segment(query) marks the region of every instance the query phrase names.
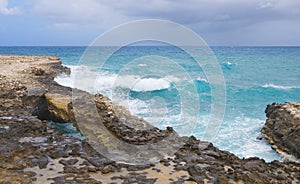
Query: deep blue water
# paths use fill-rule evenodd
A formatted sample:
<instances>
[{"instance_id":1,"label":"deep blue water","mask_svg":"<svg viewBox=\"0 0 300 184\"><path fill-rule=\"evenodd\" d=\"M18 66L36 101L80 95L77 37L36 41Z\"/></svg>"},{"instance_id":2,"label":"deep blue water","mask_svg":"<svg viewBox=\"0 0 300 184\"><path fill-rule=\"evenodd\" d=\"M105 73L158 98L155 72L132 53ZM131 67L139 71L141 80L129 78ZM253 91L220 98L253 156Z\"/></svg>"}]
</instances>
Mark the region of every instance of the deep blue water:
<instances>
[{"instance_id":1,"label":"deep blue water","mask_svg":"<svg viewBox=\"0 0 300 184\"><path fill-rule=\"evenodd\" d=\"M201 67L199 67L193 58L179 48L159 46L159 47L136 46L122 48L107 60L105 64L100 67L99 63L92 58L79 63L80 58L87 47L0 47L0 54L43 55L56 55L60 57L64 65L71 67L73 71L78 70L85 71L86 75L81 77L82 82L87 81L96 74L97 78L90 84L79 86L91 92L101 92L129 108L131 112L146 119L155 125L161 128L171 125L182 135L186 131L175 121L179 118L183 105L182 101L184 97L191 105L197 102L192 94L183 97L180 91L188 92L195 87L200 106L197 116L192 109L188 109L190 113L187 119L194 121L193 134L201 139L210 115L212 99L211 93L213 88ZM278 154L273 151L267 142L256 139L266 119L264 111L267 104L274 102L300 101L300 47L211 47L222 70L224 76L226 89L226 112L219 132L212 143L221 149L230 151L241 157L257 156L269 161L280 158ZM56 79L60 83L71 86L75 75L69 77L63 76ZM112 48L97 48L99 52L94 56L99 59ZM190 83L183 79L186 73L190 79ZM127 81L135 81L134 84Z\"/></svg>"}]
</instances>

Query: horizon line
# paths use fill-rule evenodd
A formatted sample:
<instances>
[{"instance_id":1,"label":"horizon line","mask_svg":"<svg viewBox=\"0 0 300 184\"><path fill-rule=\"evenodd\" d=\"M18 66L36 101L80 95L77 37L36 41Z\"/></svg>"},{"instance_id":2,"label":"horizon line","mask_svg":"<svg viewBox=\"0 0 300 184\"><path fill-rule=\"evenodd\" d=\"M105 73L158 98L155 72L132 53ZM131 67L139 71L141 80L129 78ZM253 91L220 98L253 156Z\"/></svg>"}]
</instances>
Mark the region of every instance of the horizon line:
<instances>
[{"instance_id":1,"label":"horizon line","mask_svg":"<svg viewBox=\"0 0 300 184\"><path fill-rule=\"evenodd\" d=\"M116 45L108 45L98 46L80 45L0 45L0 47L119 47ZM300 43L299 45L206 45L209 47L300 47ZM155 47L159 46L162 47L174 46L172 45L127 45L125 46L132 47L144 47L142 46L148 47L150 46ZM199 46L194 46L190 45L192 46L187 46L190 47L197 47ZM188 45L184 45L182 46L186 46Z\"/></svg>"}]
</instances>

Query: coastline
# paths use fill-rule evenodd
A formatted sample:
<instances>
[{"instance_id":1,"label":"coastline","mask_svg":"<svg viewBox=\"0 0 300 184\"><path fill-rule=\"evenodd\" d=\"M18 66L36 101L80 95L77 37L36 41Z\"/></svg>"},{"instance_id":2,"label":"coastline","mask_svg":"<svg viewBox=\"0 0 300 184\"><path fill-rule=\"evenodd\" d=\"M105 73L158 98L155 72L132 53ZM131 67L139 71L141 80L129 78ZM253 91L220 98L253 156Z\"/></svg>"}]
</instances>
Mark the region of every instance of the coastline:
<instances>
[{"instance_id":1,"label":"coastline","mask_svg":"<svg viewBox=\"0 0 300 184\"><path fill-rule=\"evenodd\" d=\"M68 69L62 66L59 58L50 56L0 56L0 67L6 70L1 70L0 74L1 80L1 92L0 96L1 104L0 114L1 122L0 128L1 134L1 157L0 181L27 183L53 182L60 183L73 182L82 183L119 182L128 183L132 182L155 183L169 182L178 183L203 183L207 182L226 183L241 183L300 182L300 165L292 162L281 163L277 161L269 163L257 158L241 159L226 151L222 151L215 147L211 143L198 140L193 137L189 137L185 144L171 157L161 159L157 164L143 165L131 165L115 162L106 158L93 149L87 141L63 135L49 127L46 122L50 120L63 123L71 121L79 130L81 129L73 116L71 100L72 94L72 89L58 84L54 81L54 77L63 72L68 73ZM150 141L155 142L171 134L181 139L172 128L165 130L160 130L154 127L146 130L137 131L126 125L125 121L121 121L121 117L136 123L136 127L142 125L148 127L147 123L130 115L127 111L114 104L107 98L97 93L95 97L98 113L107 118L104 122L115 122L105 125L116 137L130 144L145 144ZM91 97L88 93L80 91L81 94ZM87 114L88 110L79 112L83 115ZM146 131L148 136L144 136ZM102 137L102 141L106 138Z\"/></svg>"},{"instance_id":2,"label":"coastline","mask_svg":"<svg viewBox=\"0 0 300 184\"><path fill-rule=\"evenodd\" d=\"M268 105L265 111L267 118L266 122L264 126L261 131L265 136L272 146L272 148L282 155L283 159L288 159L300 163L300 102L293 102L287 103L280 104L273 103Z\"/></svg>"}]
</instances>

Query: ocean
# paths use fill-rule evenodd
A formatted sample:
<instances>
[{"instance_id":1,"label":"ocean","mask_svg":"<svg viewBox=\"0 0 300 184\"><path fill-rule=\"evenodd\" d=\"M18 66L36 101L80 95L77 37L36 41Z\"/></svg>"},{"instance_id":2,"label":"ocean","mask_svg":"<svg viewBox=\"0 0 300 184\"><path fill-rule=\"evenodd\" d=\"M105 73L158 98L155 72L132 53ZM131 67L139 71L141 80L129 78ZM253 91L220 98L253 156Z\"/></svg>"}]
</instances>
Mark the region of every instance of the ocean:
<instances>
[{"instance_id":1,"label":"ocean","mask_svg":"<svg viewBox=\"0 0 300 184\"><path fill-rule=\"evenodd\" d=\"M170 46L128 46L120 49L110 57L104 65L100 66L96 60L92 58L83 62L78 62L87 47L0 47L0 54L37 55L55 55L60 57L64 65L70 67L73 72L70 76L59 76L55 80L62 85L73 86L73 82L76 77L76 71L84 71L84 75L80 77L80 81L87 84L76 86L92 93L102 93L116 102L125 106L134 114L147 120L152 124L160 128L171 126L181 135L186 135L188 129L193 130L188 133L205 140L204 133L212 111L212 93L214 86L210 84L205 72L193 59L179 48ZM219 129L212 141L214 145L220 149L229 151L242 158L255 156L265 159L266 161L281 160L280 156L271 148L267 141L257 139L266 119L264 111L267 104L274 102L281 103L295 101L300 101L300 47L211 47L216 57L224 77L226 92L225 114ZM192 122L193 127L184 127L178 123L183 108L187 108L186 121ZM97 58L102 57L112 48L108 47L99 47ZM192 107L197 102L200 107L196 112ZM194 90L197 95L187 93ZM188 76L189 80L185 80L184 76Z\"/></svg>"}]
</instances>

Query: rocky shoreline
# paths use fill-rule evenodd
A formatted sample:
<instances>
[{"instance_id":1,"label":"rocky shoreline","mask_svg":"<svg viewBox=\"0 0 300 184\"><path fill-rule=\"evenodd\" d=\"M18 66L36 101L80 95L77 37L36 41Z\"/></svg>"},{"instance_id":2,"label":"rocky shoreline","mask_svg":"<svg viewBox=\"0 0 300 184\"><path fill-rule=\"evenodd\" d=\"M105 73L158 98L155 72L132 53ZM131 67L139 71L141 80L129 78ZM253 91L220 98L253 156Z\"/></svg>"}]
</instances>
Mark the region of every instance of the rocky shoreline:
<instances>
[{"instance_id":1,"label":"rocky shoreline","mask_svg":"<svg viewBox=\"0 0 300 184\"><path fill-rule=\"evenodd\" d=\"M273 149L282 154L286 155L287 152L290 156L286 159L291 159L295 160L300 159L300 103L294 102L290 103L278 104L275 103L268 105L265 111L267 118L266 122L261 132L264 133L271 144Z\"/></svg>"},{"instance_id":2,"label":"rocky shoreline","mask_svg":"<svg viewBox=\"0 0 300 184\"><path fill-rule=\"evenodd\" d=\"M171 127L165 130L160 130L143 120L133 116L124 108L113 103L107 98L100 94L94 95L78 90L73 89L78 92L77 101L72 101L72 89L59 85L54 81L54 77L62 73L69 73L68 68L63 67L58 57L46 56L4 56L0 57L0 139L0 183L126 183L250 183L300 183L300 164L288 161L283 163L276 161L268 163L258 158L241 159L226 151L221 151L208 142L198 140L193 137L180 137ZM177 151L171 155L162 158L154 152L148 154L151 158L156 156L160 159L156 163L134 165L114 161L101 153L113 154L118 149L112 149L110 145L119 139L128 146L134 145L143 146L149 143L155 144L168 137L172 137L173 145L165 144L159 145L166 148L177 147ZM53 129L47 124L49 120L62 123L71 122L81 131L85 131L84 135L89 135L88 139L93 140L109 149L105 150L95 150L92 142L64 135ZM273 127L267 124L269 120L277 117L268 113L272 109L269 105L267 112L269 118L263 131L269 140L272 135L268 133ZM293 154L297 153L298 141L294 147L285 148L278 146L283 151L291 150ZM96 104L96 112L100 119L95 118L90 108L90 104ZM103 122L103 129L94 129L99 121ZM296 137L288 136L285 140L299 139L299 132ZM139 150L132 150L128 155L133 154L131 158L138 157L134 153ZM105 133L115 135L115 138L108 138ZM80 118L84 120L86 125L79 124ZM123 153L116 153L116 156L124 157ZM277 142L282 142L278 138L271 138Z\"/></svg>"}]
</instances>

